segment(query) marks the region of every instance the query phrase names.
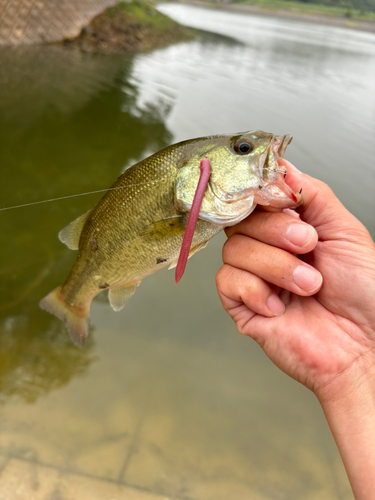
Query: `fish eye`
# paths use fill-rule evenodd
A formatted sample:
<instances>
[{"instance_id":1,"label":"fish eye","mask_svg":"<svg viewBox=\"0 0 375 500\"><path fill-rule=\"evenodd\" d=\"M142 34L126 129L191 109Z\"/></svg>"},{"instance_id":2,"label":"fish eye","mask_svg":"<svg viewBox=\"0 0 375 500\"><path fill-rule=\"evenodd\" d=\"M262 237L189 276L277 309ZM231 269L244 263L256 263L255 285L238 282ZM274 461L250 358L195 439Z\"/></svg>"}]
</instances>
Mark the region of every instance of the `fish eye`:
<instances>
[{"instance_id":1,"label":"fish eye","mask_svg":"<svg viewBox=\"0 0 375 500\"><path fill-rule=\"evenodd\" d=\"M252 151L254 147L253 144L246 140L242 140L244 139L237 141L234 146L234 149L237 154L242 155L248 154L248 153Z\"/></svg>"}]
</instances>

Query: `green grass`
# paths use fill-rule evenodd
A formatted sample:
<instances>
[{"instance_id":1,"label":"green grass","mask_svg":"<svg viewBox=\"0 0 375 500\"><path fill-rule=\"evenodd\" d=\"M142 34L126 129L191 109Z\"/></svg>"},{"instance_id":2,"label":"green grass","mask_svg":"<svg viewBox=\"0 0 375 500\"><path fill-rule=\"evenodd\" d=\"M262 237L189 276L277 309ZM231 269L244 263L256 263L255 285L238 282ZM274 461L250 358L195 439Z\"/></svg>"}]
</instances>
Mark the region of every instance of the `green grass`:
<instances>
[{"instance_id":1,"label":"green grass","mask_svg":"<svg viewBox=\"0 0 375 500\"><path fill-rule=\"evenodd\" d=\"M85 50L94 51L117 52L147 50L157 47L161 47L181 41L191 40L197 37L197 32L190 28L180 25L168 17L158 12L151 0L134 0L130 2L120 2L115 6L108 9L92 20L87 30L83 30L80 36L76 39L76 43Z\"/></svg>"},{"instance_id":2,"label":"green grass","mask_svg":"<svg viewBox=\"0 0 375 500\"><path fill-rule=\"evenodd\" d=\"M120 2L115 6L107 10L105 14L109 17L116 17L120 11L127 16L127 19L142 25L151 25L155 28L166 29L173 27L176 23L166 16L158 12L152 4L141 0L134 0L131 2Z\"/></svg>"},{"instance_id":3,"label":"green grass","mask_svg":"<svg viewBox=\"0 0 375 500\"><path fill-rule=\"evenodd\" d=\"M244 5L253 5L269 11L285 10L295 13L299 13L309 15L322 15L332 17L343 17L349 19L363 21L375 21L375 12L367 10L353 8L349 6L341 5L330 5L319 3L314 3L289 0L234 0L232 3Z\"/></svg>"}]
</instances>

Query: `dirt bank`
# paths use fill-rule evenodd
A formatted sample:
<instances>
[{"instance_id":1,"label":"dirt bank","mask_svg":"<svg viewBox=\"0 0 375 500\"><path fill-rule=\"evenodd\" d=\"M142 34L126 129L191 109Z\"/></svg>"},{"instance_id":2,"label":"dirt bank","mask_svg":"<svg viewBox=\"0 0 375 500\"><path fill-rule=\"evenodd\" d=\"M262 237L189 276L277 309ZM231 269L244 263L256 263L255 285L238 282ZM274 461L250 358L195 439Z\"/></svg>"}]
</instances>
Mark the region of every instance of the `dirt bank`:
<instances>
[{"instance_id":1,"label":"dirt bank","mask_svg":"<svg viewBox=\"0 0 375 500\"><path fill-rule=\"evenodd\" d=\"M121 2L114 7L108 9L94 19L81 33L76 39L64 41L66 45L78 46L86 51L117 52L147 50L168 45L180 41L194 39L197 35L195 30L180 25L168 17L158 12L152 4L139 0L135 0L131 2Z\"/></svg>"}]
</instances>

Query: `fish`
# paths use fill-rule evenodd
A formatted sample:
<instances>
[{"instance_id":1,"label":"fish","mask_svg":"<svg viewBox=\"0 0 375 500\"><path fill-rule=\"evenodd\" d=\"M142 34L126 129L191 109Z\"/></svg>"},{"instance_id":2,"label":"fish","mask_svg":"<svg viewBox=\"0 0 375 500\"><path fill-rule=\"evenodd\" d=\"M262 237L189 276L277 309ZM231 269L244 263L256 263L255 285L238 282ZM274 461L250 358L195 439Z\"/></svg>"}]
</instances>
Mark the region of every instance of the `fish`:
<instances>
[{"instance_id":1,"label":"fish","mask_svg":"<svg viewBox=\"0 0 375 500\"><path fill-rule=\"evenodd\" d=\"M276 135L262 131L249 131L240 133L216 135L187 140L167 147L125 170L94 208L72 222L59 232L59 239L70 249L79 251L71 272L63 285L56 288L40 301L40 307L64 322L73 342L81 348L86 342L89 332L89 313L92 300L99 293L107 289L110 304L116 312L123 308L144 278L165 267L174 268L177 263L189 215L200 178L200 167L202 160L209 161L211 172L202 198L188 256L189 258L208 244L209 240L226 227L234 225L249 216L258 204L278 209L295 208L301 203L301 194L293 192L285 182L286 170L277 163L293 138L289 135Z\"/></svg>"}]
</instances>

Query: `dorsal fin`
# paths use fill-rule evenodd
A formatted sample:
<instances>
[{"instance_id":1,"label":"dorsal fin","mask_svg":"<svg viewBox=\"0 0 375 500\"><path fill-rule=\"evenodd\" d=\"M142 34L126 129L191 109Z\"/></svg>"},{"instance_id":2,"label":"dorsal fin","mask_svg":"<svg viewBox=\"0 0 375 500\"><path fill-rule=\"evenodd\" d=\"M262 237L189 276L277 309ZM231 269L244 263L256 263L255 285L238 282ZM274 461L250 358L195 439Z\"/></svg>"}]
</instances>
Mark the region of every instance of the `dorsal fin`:
<instances>
[{"instance_id":1,"label":"dorsal fin","mask_svg":"<svg viewBox=\"0 0 375 500\"><path fill-rule=\"evenodd\" d=\"M59 232L58 236L61 242L65 244L69 249L74 250L79 250L79 242L82 230L88 217L92 210L90 210L73 221Z\"/></svg>"}]
</instances>

